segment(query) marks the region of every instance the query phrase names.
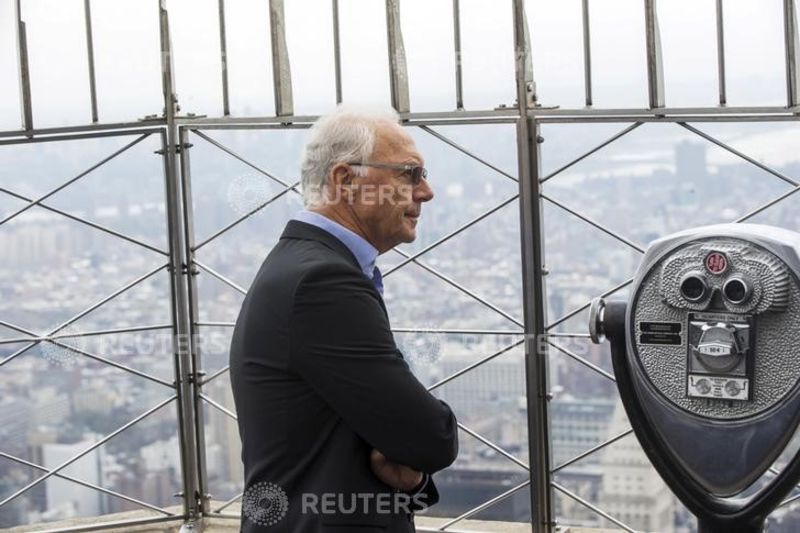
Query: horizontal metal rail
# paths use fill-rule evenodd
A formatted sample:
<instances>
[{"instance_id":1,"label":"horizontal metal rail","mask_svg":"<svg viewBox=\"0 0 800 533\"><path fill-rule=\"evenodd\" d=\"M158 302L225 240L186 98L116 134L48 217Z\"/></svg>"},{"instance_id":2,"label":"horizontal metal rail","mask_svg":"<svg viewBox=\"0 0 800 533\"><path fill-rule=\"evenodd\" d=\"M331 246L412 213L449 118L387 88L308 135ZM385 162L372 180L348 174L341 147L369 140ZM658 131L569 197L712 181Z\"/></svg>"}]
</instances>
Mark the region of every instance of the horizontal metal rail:
<instances>
[{"instance_id":1,"label":"horizontal metal rail","mask_svg":"<svg viewBox=\"0 0 800 533\"><path fill-rule=\"evenodd\" d=\"M661 108L657 109L639 108L581 108L539 107L529 111L528 115L541 123L642 122L755 122L792 121L800 120L800 106L789 107L775 106L720 106L710 107ZM211 118L197 116L176 118L177 125L207 130L242 129L307 129L318 119L319 115L293 115L287 116L221 117ZM401 113L401 119L407 126L435 126L489 124L513 124L519 119L518 111L513 107L491 110L462 110L458 111ZM11 138L10 143L40 142L45 137L61 134L73 135L83 132L114 132L125 135L126 130L140 130L145 127L166 126L166 119L154 116L136 121L77 125L34 129L6 130L0 131L0 138Z\"/></svg>"},{"instance_id":2,"label":"horizontal metal rail","mask_svg":"<svg viewBox=\"0 0 800 533\"><path fill-rule=\"evenodd\" d=\"M116 530L119 528L134 528L140 526L163 524L185 520L184 515L174 515L176 516L144 518L123 520L116 520L61 528L41 529L37 529L37 533L72 533L107 530Z\"/></svg>"}]
</instances>

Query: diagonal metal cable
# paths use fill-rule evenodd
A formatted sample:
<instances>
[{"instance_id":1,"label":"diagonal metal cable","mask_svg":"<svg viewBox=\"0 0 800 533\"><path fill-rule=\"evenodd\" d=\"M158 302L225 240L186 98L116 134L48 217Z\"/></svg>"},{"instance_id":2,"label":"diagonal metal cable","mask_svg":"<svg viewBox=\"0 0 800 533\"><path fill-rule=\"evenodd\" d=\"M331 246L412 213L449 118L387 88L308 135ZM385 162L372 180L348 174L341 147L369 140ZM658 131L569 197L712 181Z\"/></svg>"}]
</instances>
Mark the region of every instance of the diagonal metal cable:
<instances>
[{"instance_id":1,"label":"diagonal metal cable","mask_svg":"<svg viewBox=\"0 0 800 533\"><path fill-rule=\"evenodd\" d=\"M212 406L235 421L239 421L237 415L222 405L211 398L207 395L203 393L199 393L199 397Z\"/></svg>"},{"instance_id":2,"label":"diagonal metal cable","mask_svg":"<svg viewBox=\"0 0 800 533\"><path fill-rule=\"evenodd\" d=\"M488 356L473 363L444 378L443 379L427 388L429 392L444 385L462 375L476 368L509 351L523 343L525 339L521 339L504 347Z\"/></svg>"},{"instance_id":3,"label":"diagonal metal cable","mask_svg":"<svg viewBox=\"0 0 800 533\"><path fill-rule=\"evenodd\" d=\"M290 191L296 191L295 187L301 183L298 181L291 187L287 187L267 200L233 221L207 238L192 247L192 251L196 252L198 250L246 220L255 214L280 198Z\"/></svg>"},{"instance_id":4,"label":"diagonal metal cable","mask_svg":"<svg viewBox=\"0 0 800 533\"><path fill-rule=\"evenodd\" d=\"M778 197L766 203L747 214L739 218L734 221L736 223L740 223L745 221L757 215L788 197L800 191L800 185L784 193Z\"/></svg>"},{"instance_id":5,"label":"diagonal metal cable","mask_svg":"<svg viewBox=\"0 0 800 533\"><path fill-rule=\"evenodd\" d=\"M193 258L192 262L215 278L244 295L248 292L242 287L231 280L205 264Z\"/></svg>"},{"instance_id":6,"label":"diagonal metal cable","mask_svg":"<svg viewBox=\"0 0 800 533\"><path fill-rule=\"evenodd\" d=\"M785 175L758 161L710 135L684 122L678 122L677 124L682 127L701 137L714 144L735 155L751 164L772 175L796 187L800 186L799 182Z\"/></svg>"},{"instance_id":7,"label":"diagonal metal cable","mask_svg":"<svg viewBox=\"0 0 800 533\"><path fill-rule=\"evenodd\" d=\"M296 187L299 183L292 185L280 178L263 169L234 152L234 151L201 131L196 129L190 129L190 131L209 143L246 165L271 179L285 187L290 188ZM295 191L299 193L301 191Z\"/></svg>"},{"instance_id":8,"label":"diagonal metal cable","mask_svg":"<svg viewBox=\"0 0 800 533\"><path fill-rule=\"evenodd\" d=\"M55 473L54 476L83 486L127 501L132 503L163 514L167 516L176 516L175 514L157 506L148 503L104 487L84 481L78 478L68 475L60 473ZM49 470L45 467L0 451L0 456L12 461L38 470L47 472Z\"/></svg>"},{"instance_id":9,"label":"diagonal metal cable","mask_svg":"<svg viewBox=\"0 0 800 533\"><path fill-rule=\"evenodd\" d=\"M0 226L11 220L31 208L37 205L44 200L57 193L101 166L134 146L149 136L152 133L145 133L91 167L34 200L30 201L27 205L8 215L0 221Z\"/></svg>"},{"instance_id":10,"label":"diagonal metal cable","mask_svg":"<svg viewBox=\"0 0 800 533\"><path fill-rule=\"evenodd\" d=\"M627 127L616 134L570 162L540 179L540 183L543 183L554 177L583 160L592 155L601 149L634 130L643 124L642 122L635 122L635 123Z\"/></svg>"},{"instance_id":11,"label":"diagonal metal cable","mask_svg":"<svg viewBox=\"0 0 800 533\"><path fill-rule=\"evenodd\" d=\"M245 493L242 492L227 501L223 503L223 505L216 509L211 512L214 514L218 514L242 498Z\"/></svg>"},{"instance_id":12,"label":"diagonal metal cable","mask_svg":"<svg viewBox=\"0 0 800 533\"><path fill-rule=\"evenodd\" d=\"M585 215L543 194L539 196L567 212L580 219L599 230L607 234L613 238L634 249L641 253L645 252L644 247L624 237L609 229Z\"/></svg>"},{"instance_id":13,"label":"diagonal metal cable","mask_svg":"<svg viewBox=\"0 0 800 533\"><path fill-rule=\"evenodd\" d=\"M439 387L481 365L507 352L523 343L525 339L521 339L511 344L506 346L486 357L450 375L427 388L429 392ZM229 371L229 365L226 365L208 376L200 384L204 386ZM512 334L516 335L522 335L525 333L521 332Z\"/></svg>"},{"instance_id":14,"label":"diagonal metal cable","mask_svg":"<svg viewBox=\"0 0 800 533\"><path fill-rule=\"evenodd\" d=\"M139 240L135 238L99 224L41 202L38 202L39 207L50 211L75 221L129 242L145 248L149 250L160 254L168 257L168 253L154 246ZM0 191L10 196L29 202L33 202L33 199L0 186Z\"/></svg>"},{"instance_id":15,"label":"diagonal metal cable","mask_svg":"<svg viewBox=\"0 0 800 533\"><path fill-rule=\"evenodd\" d=\"M530 478L512 488L489 500L476 507L469 510L455 518L436 528L440 531L445 531L454 524L476 514L501 501L512 495L522 489L530 485Z\"/></svg>"},{"instance_id":16,"label":"diagonal metal cable","mask_svg":"<svg viewBox=\"0 0 800 533\"><path fill-rule=\"evenodd\" d=\"M287 192L293 191L301 195L301 191L297 189L301 181L297 181L291 184L249 161L232 150L223 144L200 131L195 129L191 129L192 132L207 142L263 175L282 185L284 189L263 203L232 222L223 228L193 247L194 252L220 236L286 194Z\"/></svg>"},{"instance_id":17,"label":"diagonal metal cable","mask_svg":"<svg viewBox=\"0 0 800 533\"><path fill-rule=\"evenodd\" d=\"M581 306L569 312L547 326L546 331L554 328L578 314L591 306L591 300ZM633 276L627 280L601 294L600 297L606 297L630 285L634 280Z\"/></svg>"},{"instance_id":18,"label":"diagonal metal cable","mask_svg":"<svg viewBox=\"0 0 800 533\"><path fill-rule=\"evenodd\" d=\"M583 505L592 511L630 533L637 533L636 531L625 524L591 503L570 491L558 483L552 481L551 486L577 502Z\"/></svg>"},{"instance_id":19,"label":"diagonal metal cable","mask_svg":"<svg viewBox=\"0 0 800 533\"><path fill-rule=\"evenodd\" d=\"M167 405L178 397L176 395L172 395L112 432L77 454L72 457L53 469L48 470L46 474L38 478L12 494L0 502L1 507L42 482L56 474L68 466L107 442L116 436L143 419Z\"/></svg>"},{"instance_id":20,"label":"diagonal metal cable","mask_svg":"<svg viewBox=\"0 0 800 533\"><path fill-rule=\"evenodd\" d=\"M616 383L616 380L614 376L600 367L592 363L584 358L579 356L573 352L547 339L547 344L553 347L591 370Z\"/></svg>"},{"instance_id":21,"label":"diagonal metal cable","mask_svg":"<svg viewBox=\"0 0 800 533\"><path fill-rule=\"evenodd\" d=\"M384 278L405 265L442 244L462 232L501 209L518 198L519 194L514 195L476 217L467 222L455 230L445 235L433 243L425 247L421 250L413 254L408 256L405 260L389 269L383 275Z\"/></svg>"},{"instance_id":22,"label":"diagonal metal cable","mask_svg":"<svg viewBox=\"0 0 800 533\"><path fill-rule=\"evenodd\" d=\"M27 342L36 340L41 341L56 340L64 338L85 337L145 331L168 329L173 326L170 324L164 324L145 326L139 326L128 328L118 328L103 330L93 330L77 333L72 333L40 337L35 334L0 319L0 325L13 329L21 333L26 333L27 337L4 339L0 340L0 345Z\"/></svg>"},{"instance_id":23,"label":"diagonal metal cable","mask_svg":"<svg viewBox=\"0 0 800 533\"><path fill-rule=\"evenodd\" d=\"M465 335L497 335L510 336L523 335L524 331L518 330L514 331L510 330L491 330L469 329L432 328L393 327L390 331L397 333L419 333L442 334Z\"/></svg>"},{"instance_id":24,"label":"diagonal metal cable","mask_svg":"<svg viewBox=\"0 0 800 533\"><path fill-rule=\"evenodd\" d=\"M549 338L590 338L590 335L588 333L568 332L562 333L546 333L545 336Z\"/></svg>"},{"instance_id":25,"label":"diagonal metal cable","mask_svg":"<svg viewBox=\"0 0 800 533\"><path fill-rule=\"evenodd\" d=\"M423 130L441 141L457 150L494 171L518 183L518 179L514 176L504 171L498 167L481 158L469 150L463 147L437 131L425 125L420 125L419 129Z\"/></svg>"},{"instance_id":26,"label":"diagonal metal cable","mask_svg":"<svg viewBox=\"0 0 800 533\"><path fill-rule=\"evenodd\" d=\"M495 444L488 439L461 423L457 423L458 427L471 436L492 449L526 470L530 469L529 465L508 452L498 445Z\"/></svg>"},{"instance_id":27,"label":"diagonal metal cable","mask_svg":"<svg viewBox=\"0 0 800 533\"><path fill-rule=\"evenodd\" d=\"M228 372L230 368L229 365L225 365L225 366L216 371L200 382L200 386L204 386L215 379Z\"/></svg>"},{"instance_id":28,"label":"diagonal metal cable","mask_svg":"<svg viewBox=\"0 0 800 533\"><path fill-rule=\"evenodd\" d=\"M161 379L150 374L143 372L93 353L56 340L60 337L36 337L35 333L23 328L8 323L4 321L0 321L1 323L18 331L32 336L36 342L47 341L70 351L124 371L149 380L170 388L175 389L175 384ZM59 338L71 338L85 336L82 334L65 335Z\"/></svg>"},{"instance_id":29,"label":"diagonal metal cable","mask_svg":"<svg viewBox=\"0 0 800 533\"><path fill-rule=\"evenodd\" d=\"M163 264L134 280L80 312L47 333L43 336L51 336L60 331L101 306L123 293L154 275L168 266L167 264ZM35 341L29 344L0 361L0 367L1 367L39 343L39 341Z\"/></svg>"},{"instance_id":30,"label":"diagonal metal cable","mask_svg":"<svg viewBox=\"0 0 800 533\"><path fill-rule=\"evenodd\" d=\"M585 458L633 433L633 429L628 429L587 450L564 462L552 469L550 473L555 473Z\"/></svg>"},{"instance_id":31,"label":"diagonal metal cable","mask_svg":"<svg viewBox=\"0 0 800 533\"><path fill-rule=\"evenodd\" d=\"M523 323L512 315L485 299L479 296L468 288L460 284L451 278L445 275L438 270L416 259L411 260L416 264L433 275L460 291L479 303L487 307L496 313L519 326L524 327ZM411 255L397 248L393 248L394 251L408 259Z\"/></svg>"}]
</instances>

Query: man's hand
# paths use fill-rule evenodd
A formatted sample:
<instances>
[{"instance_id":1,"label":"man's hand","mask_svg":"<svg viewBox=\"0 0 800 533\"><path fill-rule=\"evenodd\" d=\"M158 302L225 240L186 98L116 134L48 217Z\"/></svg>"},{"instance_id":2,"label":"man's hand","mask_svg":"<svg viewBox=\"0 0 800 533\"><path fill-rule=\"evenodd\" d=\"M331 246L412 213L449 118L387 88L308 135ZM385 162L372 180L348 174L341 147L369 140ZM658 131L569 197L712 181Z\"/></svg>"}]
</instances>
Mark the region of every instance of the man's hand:
<instances>
[{"instance_id":1,"label":"man's hand","mask_svg":"<svg viewBox=\"0 0 800 533\"><path fill-rule=\"evenodd\" d=\"M407 466L391 462L377 449L373 449L370 456L370 461L372 472L384 483L396 489L407 491L411 490L421 483L423 479L423 474Z\"/></svg>"}]
</instances>

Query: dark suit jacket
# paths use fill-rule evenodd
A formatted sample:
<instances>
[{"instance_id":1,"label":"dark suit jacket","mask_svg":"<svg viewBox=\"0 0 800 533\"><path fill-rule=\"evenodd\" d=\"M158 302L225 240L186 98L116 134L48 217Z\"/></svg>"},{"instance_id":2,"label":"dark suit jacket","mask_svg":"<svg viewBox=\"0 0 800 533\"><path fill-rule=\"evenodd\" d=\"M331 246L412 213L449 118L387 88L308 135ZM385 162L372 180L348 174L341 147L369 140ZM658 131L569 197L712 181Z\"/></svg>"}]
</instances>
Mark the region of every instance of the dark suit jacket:
<instances>
[{"instance_id":1,"label":"dark suit jacket","mask_svg":"<svg viewBox=\"0 0 800 533\"><path fill-rule=\"evenodd\" d=\"M230 374L242 443L245 478L242 531L316 531L414 532L413 514L404 513L402 503L385 503L398 495L371 473L369 455L373 447L381 451L389 460L431 474L448 466L456 459L458 449L456 420L448 405L432 396L414 376L394 342L383 300L371 281L362 272L354 256L342 242L324 230L299 221L290 221L280 240L261 267L245 299L234 330L230 355ZM438 494L431 478L421 495L428 506L438 501ZM283 505L281 490L288 500L288 510Z\"/></svg>"}]
</instances>

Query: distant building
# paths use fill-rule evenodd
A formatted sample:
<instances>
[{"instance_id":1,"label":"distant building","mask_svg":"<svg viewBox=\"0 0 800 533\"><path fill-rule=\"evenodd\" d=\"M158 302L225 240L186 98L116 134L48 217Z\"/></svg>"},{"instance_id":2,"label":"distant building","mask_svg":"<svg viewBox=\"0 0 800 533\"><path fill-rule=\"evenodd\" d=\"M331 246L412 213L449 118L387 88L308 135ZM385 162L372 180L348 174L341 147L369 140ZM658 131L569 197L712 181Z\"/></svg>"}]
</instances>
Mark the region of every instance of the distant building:
<instances>
[{"instance_id":1,"label":"distant building","mask_svg":"<svg viewBox=\"0 0 800 533\"><path fill-rule=\"evenodd\" d=\"M614 409L615 401L608 398L584 399L577 399L567 395L564 399L558 398L551 402L551 430L553 461L554 466L561 464L589 449L600 444L608 438L608 429ZM600 460L599 454L592 454L580 462L581 465L598 464Z\"/></svg>"},{"instance_id":2,"label":"distant building","mask_svg":"<svg viewBox=\"0 0 800 533\"><path fill-rule=\"evenodd\" d=\"M74 516L97 516L107 513L106 495L98 491L82 487L77 488L74 482L53 476L45 480L46 509L51 512L57 509L60 516L51 518L68 518ZM104 486L103 466L105 450L101 447L82 457L61 471L61 473L77 477L86 482ZM88 438L79 442L69 444L53 443L45 443L40 446L38 451L40 456L36 462L49 468L53 468L65 462L88 448L96 441L92 438Z\"/></svg>"},{"instance_id":3,"label":"distant building","mask_svg":"<svg viewBox=\"0 0 800 533\"><path fill-rule=\"evenodd\" d=\"M608 428L614 409L614 400L607 398L576 398L566 395L551 402L551 446L553 467L557 467L600 444L608 438ZM597 503L602 487L602 471L599 465L602 451L598 451L558 471L554 477L557 482L578 496L590 502ZM568 497L556 497L555 502L556 514L563 523L578 526L596 527L602 525L598 515L578 502Z\"/></svg>"},{"instance_id":4,"label":"distant building","mask_svg":"<svg viewBox=\"0 0 800 533\"><path fill-rule=\"evenodd\" d=\"M702 178L708 174L706 159L706 143L702 142L697 142L685 140L675 145L675 157L676 175L679 179L692 180L696 180Z\"/></svg>"},{"instance_id":5,"label":"distant building","mask_svg":"<svg viewBox=\"0 0 800 533\"><path fill-rule=\"evenodd\" d=\"M601 460L602 474L602 491L600 497L600 508L629 526L639 531L666 533L675 532L674 518L676 510L675 498L651 465L635 437L631 435L618 441L605 449ZM609 429L609 437L619 434L630 427L621 404L617 402Z\"/></svg>"}]
</instances>

